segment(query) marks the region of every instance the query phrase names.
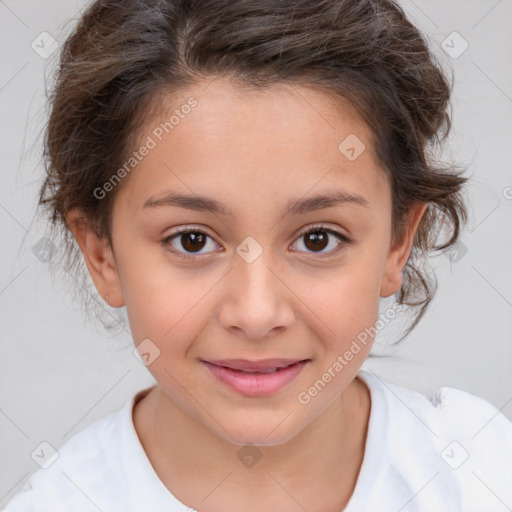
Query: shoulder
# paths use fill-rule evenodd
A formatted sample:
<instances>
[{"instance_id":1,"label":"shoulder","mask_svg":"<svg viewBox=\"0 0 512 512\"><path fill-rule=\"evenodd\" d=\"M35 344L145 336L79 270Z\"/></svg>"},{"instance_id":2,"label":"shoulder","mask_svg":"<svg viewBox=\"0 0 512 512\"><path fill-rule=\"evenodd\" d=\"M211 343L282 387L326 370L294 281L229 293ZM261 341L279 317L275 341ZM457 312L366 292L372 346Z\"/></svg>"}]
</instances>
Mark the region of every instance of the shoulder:
<instances>
[{"instance_id":1,"label":"shoulder","mask_svg":"<svg viewBox=\"0 0 512 512\"><path fill-rule=\"evenodd\" d=\"M387 424L384 428L388 445L386 457L391 470L409 483L411 489L424 489L421 494L426 497L430 494L434 503L438 499L446 505L450 498L454 504L454 510L483 511L507 510L503 504L512 505L512 422L495 406L474 394L451 387L442 387L426 394L382 379L374 373L362 372L374 399L383 402L376 407L381 421Z\"/></svg>"},{"instance_id":2,"label":"shoulder","mask_svg":"<svg viewBox=\"0 0 512 512\"><path fill-rule=\"evenodd\" d=\"M58 449L56 459L45 468L41 468L32 475L23 488L8 504L4 512L43 512L54 510L55 504L59 503L64 509L87 512L100 509L121 510L124 497L118 491L124 487L122 461L123 454L129 431L129 422L134 400L147 390L143 390L130 398L120 410L93 423L74 436ZM111 503L118 503L114 507Z\"/></svg>"},{"instance_id":3,"label":"shoulder","mask_svg":"<svg viewBox=\"0 0 512 512\"><path fill-rule=\"evenodd\" d=\"M422 431L430 432L435 437L452 435L464 439L468 438L472 440L483 439L487 442L501 442L504 448L512 449L512 422L499 410L494 405L482 398L469 392L452 387L441 387L429 393L424 393L386 380L378 376L373 372L361 371L361 375L370 388L372 397L386 401L385 409L389 415L408 417L408 421L417 420L424 425L425 429L411 429L415 436ZM436 430L439 435L435 436Z\"/></svg>"},{"instance_id":4,"label":"shoulder","mask_svg":"<svg viewBox=\"0 0 512 512\"><path fill-rule=\"evenodd\" d=\"M440 451L440 458L451 470L455 474L462 493L462 504L465 510L502 510L505 503L508 510L512 505L512 491L510 483L512 482L512 422L495 406L478 396L452 387L442 387L430 396L436 413L432 415L436 421L442 436L437 444Z\"/></svg>"},{"instance_id":5,"label":"shoulder","mask_svg":"<svg viewBox=\"0 0 512 512\"><path fill-rule=\"evenodd\" d=\"M397 384L387 383L389 393L396 397L393 410L409 416L412 422L416 418L423 422L425 429L414 429L415 436L421 436L420 432L434 439L450 439L466 449L472 449L475 456L488 449L499 446L499 450L496 454L493 464L512 454L512 422L494 405L482 398L469 392L452 387L441 387L429 393L423 393ZM508 458L507 462L509 466L512 459ZM408 408L412 415L406 412Z\"/></svg>"}]
</instances>

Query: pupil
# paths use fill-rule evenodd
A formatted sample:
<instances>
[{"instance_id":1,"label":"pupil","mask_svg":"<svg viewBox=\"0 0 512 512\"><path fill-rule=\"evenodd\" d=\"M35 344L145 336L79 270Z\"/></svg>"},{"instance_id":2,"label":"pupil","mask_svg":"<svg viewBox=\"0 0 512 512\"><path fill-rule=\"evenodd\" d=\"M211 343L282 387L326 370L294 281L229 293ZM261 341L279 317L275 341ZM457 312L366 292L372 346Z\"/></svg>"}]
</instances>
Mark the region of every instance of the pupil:
<instances>
[{"instance_id":1,"label":"pupil","mask_svg":"<svg viewBox=\"0 0 512 512\"><path fill-rule=\"evenodd\" d=\"M182 245L187 251L192 252L195 250L199 250L203 248L205 240L204 234L195 232L187 233L182 234L181 239ZM192 243L184 242L187 240L192 240Z\"/></svg>"},{"instance_id":2,"label":"pupil","mask_svg":"<svg viewBox=\"0 0 512 512\"><path fill-rule=\"evenodd\" d=\"M328 237L324 231L314 231L306 235L306 245L308 248L313 250L317 249L323 249L328 245L327 239ZM308 243L312 242L311 247Z\"/></svg>"}]
</instances>

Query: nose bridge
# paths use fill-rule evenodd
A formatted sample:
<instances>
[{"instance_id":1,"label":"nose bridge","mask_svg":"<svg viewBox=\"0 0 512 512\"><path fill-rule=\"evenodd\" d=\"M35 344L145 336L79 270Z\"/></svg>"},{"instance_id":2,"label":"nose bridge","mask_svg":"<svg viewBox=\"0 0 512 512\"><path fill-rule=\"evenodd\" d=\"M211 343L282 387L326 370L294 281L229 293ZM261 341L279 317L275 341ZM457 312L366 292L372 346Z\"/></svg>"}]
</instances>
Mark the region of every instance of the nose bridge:
<instances>
[{"instance_id":1,"label":"nose bridge","mask_svg":"<svg viewBox=\"0 0 512 512\"><path fill-rule=\"evenodd\" d=\"M245 336L256 339L263 337L271 330L289 325L293 318L293 314L285 286L278 277L279 273L272 251L266 250L253 239L247 237L237 248L237 253L234 257L234 267L227 277L231 281L228 287L229 293L221 309L221 322L225 328L244 331Z\"/></svg>"},{"instance_id":2,"label":"nose bridge","mask_svg":"<svg viewBox=\"0 0 512 512\"><path fill-rule=\"evenodd\" d=\"M245 289L245 296L257 298L269 298L275 296L276 290L274 291L276 278L274 274L270 269L275 266L270 250L264 251L252 261L249 261L240 256L235 266L236 277Z\"/></svg>"}]
</instances>

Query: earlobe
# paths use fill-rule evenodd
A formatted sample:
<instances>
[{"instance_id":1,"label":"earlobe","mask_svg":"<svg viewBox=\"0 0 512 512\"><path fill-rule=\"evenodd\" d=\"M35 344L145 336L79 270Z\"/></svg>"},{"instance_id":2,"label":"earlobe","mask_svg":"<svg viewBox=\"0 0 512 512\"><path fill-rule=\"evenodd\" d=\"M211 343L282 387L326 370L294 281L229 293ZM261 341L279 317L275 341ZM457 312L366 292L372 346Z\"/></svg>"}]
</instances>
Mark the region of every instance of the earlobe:
<instances>
[{"instance_id":1,"label":"earlobe","mask_svg":"<svg viewBox=\"0 0 512 512\"><path fill-rule=\"evenodd\" d=\"M88 220L81 211L74 209L69 212L66 216L66 221L80 248L89 272L96 288L98 292L111 307L120 307L124 305L118 270L111 245L107 237L99 235L93 228Z\"/></svg>"},{"instance_id":2,"label":"earlobe","mask_svg":"<svg viewBox=\"0 0 512 512\"><path fill-rule=\"evenodd\" d=\"M402 238L390 250L386 261L385 272L381 284L380 297L388 297L399 291L402 286L403 275L402 271L408 260L419 224L424 214L428 207L429 203L419 203L413 206L404 219L405 223Z\"/></svg>"}]
</instances>

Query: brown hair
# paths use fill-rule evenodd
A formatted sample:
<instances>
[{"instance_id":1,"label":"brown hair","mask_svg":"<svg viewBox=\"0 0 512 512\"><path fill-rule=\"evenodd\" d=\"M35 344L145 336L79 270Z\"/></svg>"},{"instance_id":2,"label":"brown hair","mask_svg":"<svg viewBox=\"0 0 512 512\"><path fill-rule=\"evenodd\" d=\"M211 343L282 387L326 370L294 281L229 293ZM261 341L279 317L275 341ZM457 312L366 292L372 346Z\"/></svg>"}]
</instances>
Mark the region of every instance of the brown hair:
<instances>
[{"instance_id":1,"label":"brown hair","mask_svg":"<svg viewBox=\"0 0 512 512\"><path fill-rule=\"evenodd\" d=\"M44 155L47 173L38 202L48 210L55 233L61 236L66 269L85 273L79 248L67 227L64 216L71 208L79 207L99 233L110 238L110 211L119 186L100 201L94 194L125 161L145 121L157 112L165 94L212 76L228 76L237 84L255 89L285 82L314 86L349 100L358 110L375 135L375 151L389 177L392 190L393 241L401 238L404 214L417 202L431 203L421 221L404 272L403 285L397 296L399 303L419 310L402 340L421 319L438 286L434 276L423 270L429 251L448 248L455 243L468 216L461 191L466 179L461 168L441 165L433 155L450 131L449 101L452 88L419 30L409 21L400 6L389 0L97 0L88 7L62 48L54 86L49 99L51 111L45 135ZM441 229L447 222L451 232L445 241L437 244Z\"/></svg>"}]
</instances>

